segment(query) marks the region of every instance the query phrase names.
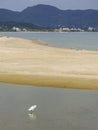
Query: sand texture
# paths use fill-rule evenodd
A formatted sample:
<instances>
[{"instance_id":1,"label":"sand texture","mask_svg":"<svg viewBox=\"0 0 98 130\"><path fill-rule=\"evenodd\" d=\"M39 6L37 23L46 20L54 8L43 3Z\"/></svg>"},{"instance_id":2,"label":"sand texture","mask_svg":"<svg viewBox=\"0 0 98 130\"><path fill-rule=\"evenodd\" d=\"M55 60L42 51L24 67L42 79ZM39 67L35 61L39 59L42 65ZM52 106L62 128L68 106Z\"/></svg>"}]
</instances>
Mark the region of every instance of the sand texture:
<instances>
[{"instance_id":1,"label":"sand texture","mask_svg":"<svg viewBox=\"0 0 98 130\"><path fill-rule=\"evenodd\" d=\"M79 50L71 49L63 49L46 45L40 42L18 38L15 38L3 36L1 37L0 38L0 82L15 83L20 84L24 84L40 86L58 87L73 88L94 89L98 89L98 52L96 51Z\"/></svg>"}]
</instances>

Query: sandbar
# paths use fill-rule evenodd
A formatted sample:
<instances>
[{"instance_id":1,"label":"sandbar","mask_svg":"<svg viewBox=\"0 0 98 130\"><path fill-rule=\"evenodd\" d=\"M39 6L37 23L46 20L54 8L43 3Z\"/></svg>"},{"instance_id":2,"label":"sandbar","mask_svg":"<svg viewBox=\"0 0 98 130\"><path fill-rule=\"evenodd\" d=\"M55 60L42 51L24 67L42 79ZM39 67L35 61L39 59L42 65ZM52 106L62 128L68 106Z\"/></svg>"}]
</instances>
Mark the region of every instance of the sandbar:
<instances>
[{"instance_id":1,"label":"sandbar","mask_svg":"<svg viewBox=\"0 0 98 130\"><path fill-rule=\"evenodd\" d=\"M81 50L73 49L60 48L51 46L48 45L43 42L19 38L1 36L0 39L0 82L10 83L21 84L36 86L53 87L66 88L87 89L98 89L98 51Z\"/></svg>"}]
</instances>

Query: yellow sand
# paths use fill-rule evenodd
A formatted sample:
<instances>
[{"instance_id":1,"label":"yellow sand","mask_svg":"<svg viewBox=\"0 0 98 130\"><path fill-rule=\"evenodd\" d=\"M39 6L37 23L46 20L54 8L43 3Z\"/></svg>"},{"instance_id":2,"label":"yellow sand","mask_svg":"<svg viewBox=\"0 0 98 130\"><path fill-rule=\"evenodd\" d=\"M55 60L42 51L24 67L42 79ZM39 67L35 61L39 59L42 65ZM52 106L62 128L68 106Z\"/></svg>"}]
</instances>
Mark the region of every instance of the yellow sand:
<instances>
[{"instance_id":1,"label":"yellow sand","mask_svg":"<svg viewBox=\"0 0 98 130\"><path fill-rule=\"evenodd\" d=\"M6 82L11 83L24 84L40 86L62 87L69 88L73 88L94 89L98 89L98 52L96 51L79 50L71 49L64 49L53 47L51 47L47 45L42 44L41 42L23 39L19 38L6 37L2 36L4 37L0 37L0 82Z\"/></svg>"}]
</instances>

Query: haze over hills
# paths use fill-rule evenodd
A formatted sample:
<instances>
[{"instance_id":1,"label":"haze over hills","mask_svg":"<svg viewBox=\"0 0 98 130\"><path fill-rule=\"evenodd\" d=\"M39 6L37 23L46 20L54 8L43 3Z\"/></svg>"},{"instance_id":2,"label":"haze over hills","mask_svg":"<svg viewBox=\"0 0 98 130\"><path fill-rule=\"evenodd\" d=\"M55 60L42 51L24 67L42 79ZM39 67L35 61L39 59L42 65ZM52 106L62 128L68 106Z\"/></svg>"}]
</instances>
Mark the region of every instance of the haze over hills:
<instances>
[{"instance_id":1,"label":"haze over hills","mask_svg":"<svg viewBox=\"0 0 98 130\"><path fill-rule=\"evenodd\" d=\"M45 5L39 4L41 5L31 6L33 7L28 7L22 11L21 12L17 12L5 9L0 9L0 22L16 22L23 23L34 24L40 27L58 28L61 27L75 27L79 28L92 27L98 28L98 10L91 10L93 9L85 10L61 10L55 7L49 5Z\"/></svg>"}]
</instances>

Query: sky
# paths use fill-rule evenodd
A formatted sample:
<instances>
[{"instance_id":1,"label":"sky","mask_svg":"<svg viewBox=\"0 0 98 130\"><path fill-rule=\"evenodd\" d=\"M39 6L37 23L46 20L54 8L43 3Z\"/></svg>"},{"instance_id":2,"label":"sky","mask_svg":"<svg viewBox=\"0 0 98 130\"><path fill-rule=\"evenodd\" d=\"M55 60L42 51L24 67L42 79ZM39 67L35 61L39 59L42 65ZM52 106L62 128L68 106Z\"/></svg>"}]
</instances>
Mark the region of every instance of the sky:
<instances>
[{"instance_id":1,"label":"sky","mask_svg":"<svg viewBox=\"0 0 98 130\"><path fill-rule=\"evenodd\" d=\"M0 8L4 8L16 11L21 11L27 7L29 6L33 6L38 4L42 4L51 5L56 7L60 9L66 10L67 9L98 9L98 0L0 0Z\"/></svg>"}]
</instances>

